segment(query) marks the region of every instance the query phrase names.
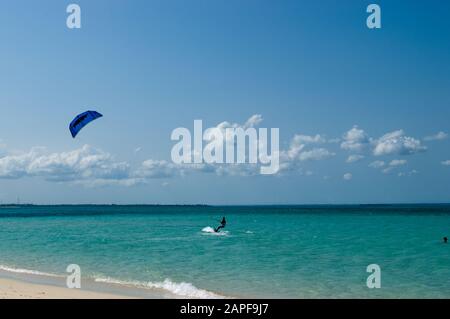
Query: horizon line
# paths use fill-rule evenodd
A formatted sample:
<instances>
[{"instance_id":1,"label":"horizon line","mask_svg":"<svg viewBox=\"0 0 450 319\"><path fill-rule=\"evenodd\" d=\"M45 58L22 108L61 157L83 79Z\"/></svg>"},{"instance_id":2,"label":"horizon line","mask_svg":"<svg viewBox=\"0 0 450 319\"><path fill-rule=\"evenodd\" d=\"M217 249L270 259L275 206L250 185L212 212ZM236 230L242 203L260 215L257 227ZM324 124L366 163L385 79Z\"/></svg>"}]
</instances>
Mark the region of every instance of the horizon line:
<instances>
[{"instance_id":1,"label":"horizon line","mask_svg":"<svg viewBox=\"0 0 450 319\"><path fill-rule=\"evenodd\" d=\"M310 206L390 206L413 205L436 205L434 206L450 205L450 202L421 202L411 203L405 202L391 203L387 202L388 203L314 203L309 203L297 204L293 203L283 204L148 204L142 203L126 204L104 203L97 204L91 203L90 204L86 203L75 204L71 203L61 204L63 203L55 204L43 204L25 203L21 204L15 203L10 203L0 204L0 207L8 207L53 206L154 206L171 207L175 206L184 207L256 207L274 207Z\"/></svg>"}]
</instances>

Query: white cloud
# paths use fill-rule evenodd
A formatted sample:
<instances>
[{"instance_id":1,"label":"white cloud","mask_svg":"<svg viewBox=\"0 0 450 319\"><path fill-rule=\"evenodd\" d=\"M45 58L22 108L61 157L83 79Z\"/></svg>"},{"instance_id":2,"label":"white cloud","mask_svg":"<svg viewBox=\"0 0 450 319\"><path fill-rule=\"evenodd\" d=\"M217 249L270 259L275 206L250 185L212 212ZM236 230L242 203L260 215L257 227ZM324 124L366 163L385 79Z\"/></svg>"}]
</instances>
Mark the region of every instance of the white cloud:
<instances>
[{"instance_id":1,"label":"white cloud","mask_svg":"<svg viewBox=\"0 0 450 319\"><path fill-rule=\"evenodd\" d=\"M368 134L357 126L355 126L344 134L341 146L342 149L353 152L360 153L370 148L373 148L373 155L377 156L388 155L408 155L426 151L426 146L422 145L421 141L412 137L406 136L403 130L399 130L388 133L378 139L374 139L368 136ZM435 139L444 139L448 134L441 132L432 137Z\"/></svg>"},{"instance_id":2,"label":"white cloud","mask_svg":"<svg viewBox=\"0 0 450 319\"><path fill-rule=\"evenodd\" d=\"M317 161L326 159L331 157L335 155L335 153L329 151L329 150L322 148L316 148L309 151L305 151L300 153L298 157L299 161L308 161L312 160Z\"/></svg>"},{"instance_id":3,"label":"white cloud","mask_svg":"<svg viewBox=\"0 0 450 319\"><path fill-rule=\"evenodd\" d=\"M254 128L258 126L263 120L262 116L258 114L255 114L250 117L244 124L235 123L231 123L226 121L224 121L218 124L215 128L219 130L221 130L220 131L224 137L226 145L227 144L235 144L235 138L234 134L232 130L227 130L228 128L237 129L241 129L246 130L249 128Z\"/></svg>"},{"instance_id":4,"label":"white cloud","mask_svg":"<svg viewBox=\"0 0 450 319\"><path fill-rule=\"evenodd\" d=\"M298 135L295 135L292 140L290 144L290 146L287 152L286 151L287 156L291 159L293 159L297 158L301 151L305 148L306 144L302 143L300 137L299 139Z\"/></svg>"},{"instance_id":5,"label":"white cloud","mask_svg":"<svg viewBox=\"0 0 450 319\"><path fill-rule=\"evenodd\" d=\"M348 181L352 179L353 177L354 176L350 173L346 173L345 175L344 173L343 179Z\"/></svg>"},{"instance_id":6,"label":"white cloud","mask_svg":"<svg viewBox=\"0 0 450 319\"><path fill-rule=\"evenodd\" d=\"M126 162L116 161L112 155L86 145L81 148L72 151L59 153L49 153L43 148L34 148L25 153L10 155L0 158L0 179L18 179L24 177L40 177L48 181L57 182L68 182L92 186L117 185L130 186L147 182L152 179L168 178L176 176L182 176L188 173L200 172L209 173L225 174L232 168L201 164L187 164L179 165L163 160L146 160L138 167L134 169ZM249 175L249 168L239 164L240 168L234 168L230 174L239 174L239 170L243 170L242 175Z\"/></svg>"},{"instance_id":7,"label":"white cloud","mask_svg":"<svg viewBox=\"0 0 450 319\"><path fill-rule=\"evenodd\" d=\"M447 161L442 161L441 164L445 166L450 166L450 160L445 160Z\"/></svg>"},{"instance_id":8,"label":"white cloud","mask_svg":"<svg viewBox=\"0 0 450 319\"><path fill-rule=\"evenodd\" d=\"M33 148L27 153L8 155L0 159L0 178L16 179L26 176L35 177L33 176L41 177L50 181L69 181L92 180L123 180L128 178L130 173L130 168L128 164L124 162L116 162L110 154L109 154L86 145L81 148L70 152L54 153L47 154L45 149L41 148Z\"/></svg>"},{"instance_id":9,"label":"white cloud","mask_svg":"<svg viewBox=\"0 0 450 319\"><path fill-rule=\"evenodd\" d=\"M184 166L179 165L163 160L154 160L150 159L143 162L141 166L136 173L135 172L136 177L145 178L163 178L172 177L175 175L182 174L182 167Z\"/></svg>"},{"instance_id":10,"label":"white cloud","mask_svg":"<svg viewBox=\"0 0 450 319\"><path fill-rule=\"evenodd\" d=\"M299 174L308 176L312 175L311 172L304 172L300 163L308 161L319 161L329 159L337 154L323 147L314 147L315 144L336 143L336 140L328 140L324 135L318 134L313 135L295 134L291 140L288 148L284 150L280 151L280 173L288 171L295 172Z\"/></svg>"},{"instance_id":11,"label":"white cloud","mask_svg":"<svg viewBox=\"0 0 450 319\"><path fill-rule=\"evenodd\" d=\"M205 164L195 165L193 164L185 165L181 168L182 174L193 171L208 173L214 173L221 176L223 175L238 176L247 176L260 175L260 164L250 164ZM232 123L225 121L218 124L215 128L219 130L223 134L226 145L235 145L235 137L232 130L226 130L229 128L246 130L250 128L256 128L263 121L263 117L259 114L254 114L244 124ZM267 141L259 141L260 145Z\"/></svg>"},{"instance_id":12,"label":"white cloud","mask_svg":"<svg viewBox=\"0 0 450 319\"><path fill-rule=\"evenodd\" d=\"M34 148L27 152L8 154L0 158L0 179L16 179L24 177L39 177L48 181L59 182L70 182L89 186L120 185L129 186L147 182L151 179L167 178L199 172L204 173L213 173L219 175L232 175L247 176L260 175L259 165L241 164L232 165L226 164L175 164L170 161L148 159L138 166L134 168L127 162L116 161L111 154L86 145L81 148L69 152L49 153L45 148ZM242 128L246 129L260 124L262 119L261 115L253 115L242 125L234 123L223 122L217 126L225 131L226 127ZM134 150L135 154L140 151L140 146Z\"/></svg>"},{"instance_id":13,"label":"white cloud","mask_svg":"<svg viewBox=\"0 0 450 319\"><path fill-rule=\"evenodd\" d=\"M332 138L327 141L327 142L331 144L333 144L340 143L341 141L341 139L339 138Z\"/></svg>"},{"instance_id":14,"label":"white cloud","mask_svg":"<svg viewBox=\"0 0 450 319\"><path fill-rule=\"evenodd\" d=\"M426 151L426 147L422 145L420 141L411 137L405 136L403 130L398 130L386 134L374 142L375 146L373 153L375 156L390 155L407 155L414 154L420 152Z\"/></svg>"},{"instance_id":15,"label":"white cloud","mask_svg":"<svg viewBox=\"0 0 450 319\"><path fill-rule=\"evenodd\" d=\"M389 166L393 167L406 165L407 163L407 161L406 160L402 160L394 159L396 160L392 160L389 164Z\"/></svg>"},{"instance_id":16,"label":"white cloud","mask_svg":"<svg viewBox=\"0 0 450 319\"><path fill-rule=\"evenodd\" d=\"M292 138L289 149L286 153L289 158L292 159L297 159L308 144L316 144L325 142L325 140L322 136L318 134L314 136L302 135L297 134Z\"/></svg>"},{"instance_id":17,"label":"white cloud","mask_svg":"<svg viewBox=\"0 0 450 319\"><path fill-rule=\"evenodd\" d=\"M6 149L7 145L4 143L2 139L0 139L0 157L4 156L6 153Z\"/></svg>"},{"instance_id":18,"label":"white cloud","mask_svg":"<svg viewBox=\"0 0 450 319\"><path fill-rule=\"evenodd\" d=\"M210 166L213 172L220 176L253 176L260 175L260 170L258 165L254 164L222 164L224 165L220 165Z\"/></svg>"},{"instance_id":19,"label":"white cloud","mask_svg":"<svg viewBox=\"0 0 450 319\"><path fill-rule=\"evenodd\" d=\"M308 160L320 160L336 155L324 148L314 148L310 150L305 150L306 147L311 144L316 144L325 143L326 139L322 136L318 134L313 136L297 134L292 138L289 149L283 153L290 159L293 160L299 160L303 161Z\"/></svg>"},{"instance_id":20,"label":"white cloud","mask_svg":"<svg viewBox=\"0 0 450 319\"><path fill-rule=\"evenodd\" d=\"M354 154L349 156L348 157L346 161L348 163L353 163L358 162L365 158L365 156L361 155Z\"/></svg>"},{"instance_id":21,"label":"white cloud","mask_svg":"<svg viewBox=\"0 0 450 319\"><path fill-rule=\"evenodd\" d=\"M169 177L183 174L185 170L197 171L203 168L193 165L189 168L164 161L147 160L142 163L138 169L134 169L126 162L122 162L116 161L112 155L101 150L86 145L81 148L69 152L55 153L48 153L44 148L34 148L26 153L8 155L0 159L0 178L7 179L16 179L24 177L41 177L48 181L61 182L72 182L91 186L114 185L132 186L133 185L146 182L150 179Z\"/></svg>"},{"instance_id":22,"label":"white cloud","mask_svg":"<svg viewBox=\"0 0 450 319\"><path fill-rule=\"evenodd\" d=\"M370 139L364 130L358 128L358 126L355 126L343 135L343 141L341 144L341 148L345 150L357 152L360 152L364 150L366 146L370 144Z\"/></svg>"},{"instance_id":23,"label":"white cloud","mask_svg":"<svg viewBox=\"0 0 450 319\"><path fill-rule=\"evenodd\" d=\"M149 182L150 179L169 178L197 172L236 176L250 176L259 175L259 165L239 164L186 164L178 165L170 161L149 159L134 167L123 161L118 161L109 153L87 146L69 152L51 153L42 148L34 148L28 152L14 153L1 152L6 146L0 139L0 179L15 179L25 177L40 177L48 181L83 183L87 185L108 185L113 184L129 186ZM311 175L311 171L306 171L303 162L324 160L332 157L337 154L323 147L338 148L339 146L330 145L325 143L340 143L341 149L353 152L346 159L346 163L355 163L369 156L372 147L374 156L389 155L406 155L425 151L426 147L418 140L407 136L400 130L389 133L376 140L369 137L364 130L355 126L344 134L341 141L337 139L329 139L320 134L310 135L296 134L292 139L288 148L280 152L280 171L294 171L302 175ZM215 127L222 131L227 143L234 143L234 139L230 136L226 136L226 128L240 128L245 129L258 126L263 120L261 115L255 114L242 124L226 122L222 122ZM378 161L370 162L369 167L379 169L388 174L395 168L407 164L405 160L394 159L390 162ZM430 140L435 140L447 138L447 133L440 132L425 139ZM133 153L139 153L143 147L137 147ZM450 159L441 163L450 167ZM352 173L343 175L352 178Z\"/></svg>"},{"instance_id":24,"label":"white cloud","mask_svg":"<svg viewBox=\"0 0 450 319\"><path fill-rule=\"evenodd\" d=\"M33 148L28 152L16 154L8 155L0 159L0 178L7 179L16 179L24 177L40 177L48 181L61 182L71 182L91 184L124 183L135 183L129 177L130 168L127 163L114 161L111 155L86 145L81 148L70 152L54 153L48 153L45 148Z\"/></svg>"},{"instance_id":25,"label":"white cloud","mask_svg":"<svg viewBox=\"0 0 450 319\"><path fill-rule=\"evenodd\" d=\"M385 166L385 162L383 161L378 160L376 161L375 161L369 164L369 167L374 168L381 168Z\"/></svg>"},{"instance_id":26,"label":"white cloud","mask_svg":"<svg viewBox=\"0 0 450 319\"><path fill-rule=\"evenodd\" d=\"M440 131L434 135L428 136L423 139L426 141L433 141L444 140L448 138L448 134L442 131Z\"/></svg>"},{"instance_id":27,"label":"white cloud","mask_svg":"<svg viewBox=\"0 0 450 319\"><path fill-rule=\"evenodd\" d=\"M253 128L258 126L263 120L262 116L258 114L255 114L250 117L244 124L232 123L225 121L222 122L218 124L215 128L219 129L221 131L225 138L227 142L233 142L234 144L233 135L231 130L227 136L226 132L226 128L241 128L245 130L249 128Z\"/></svg>"},{"instance_id":28,"label":"white cloud","mask_svg":"<svg viewBox=\"0 0 450 319\"><path fill-rule=\"evenodd\" d=\"M416 170L412 170L408 172L402 172L398 173L398 176L401 177L408 177L418 174L418 171Z\"/></svg>"},{"instance_id":29,"label":"white cloud","mask_svg":"<svg viewBox=\"0 0 450 319\"><path fill-rule=\"evenodd\" d=\"M263 119L262 115L258 114L254 114L256 115L251 116L246 122L243 126L244 129L252 127L255 127L259 125L263 120Z\"/></svg>"},{"instance_id":30,"label":"white cloud","mask_svg":"<svg viewBox=\"0 0 450 319\"><path fill-rule=\"evenodd\" d=\"M387 168L386 168L381 171L385 174L389 174L392 171L399 167L403 166L407 164L407 162L406 160L402 160L394 159L389 163Z\"/></svg>"},{"instance_id":31,"label":"white cloud","mask_svg":"<svg viewBox=\"0 0 450 319\"><path fill-rule=\"evenodd\" d=\"M326 139L319 134L313 136L305 135L295 135L293 139L297 144L315 144L322 143L326 142Z\"/></svg>"}]
</instances>

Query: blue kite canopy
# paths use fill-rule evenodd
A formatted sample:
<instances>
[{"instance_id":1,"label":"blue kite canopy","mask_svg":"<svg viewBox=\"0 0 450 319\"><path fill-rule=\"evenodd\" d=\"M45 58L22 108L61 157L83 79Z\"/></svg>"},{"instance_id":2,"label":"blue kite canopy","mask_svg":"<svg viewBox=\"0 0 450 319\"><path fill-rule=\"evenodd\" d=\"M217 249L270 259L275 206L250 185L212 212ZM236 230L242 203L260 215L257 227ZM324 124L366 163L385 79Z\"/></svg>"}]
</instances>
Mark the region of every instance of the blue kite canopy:
<instances>
[{"instance_id":1,"label":"blue kite canopy","mask_svg":"<svg viewBox=\"0 0 450 319\"><path fill-rule=\"evenodd\" d=\"M88 124L89 123L103 116L103 115L95 111L87 111L85 112L80 114L76 116L72 122L70 124L69 128L73 138L75 138L82 128Z\"/></svg>"}]
</instances>

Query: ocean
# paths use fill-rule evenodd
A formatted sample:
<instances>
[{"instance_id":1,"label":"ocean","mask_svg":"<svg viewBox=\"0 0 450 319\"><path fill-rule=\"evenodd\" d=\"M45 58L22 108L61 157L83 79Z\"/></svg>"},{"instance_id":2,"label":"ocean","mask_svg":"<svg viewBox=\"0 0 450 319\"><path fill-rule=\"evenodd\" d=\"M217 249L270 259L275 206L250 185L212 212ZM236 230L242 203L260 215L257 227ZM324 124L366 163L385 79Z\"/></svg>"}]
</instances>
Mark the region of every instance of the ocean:
<instances>
[{"instance_id":1,"label":"ocean","mask_svg":"<svg viewBox=\"0 0 450 319\"><path fill-rule=\"evenodd\" d=\"M450 244L444 244L442 238L450 235L450 205L356 205L352 206L230 206L226 207L188 206L0 206L0 276L63 285L68 264L80 265L82 273L82 285L93 290L104 290L151 298L215 298L219 297L246 298L450 298ZM369 289L366 284L369 264L378 264L381 270L381 289ZM208 227L217 227L222 216L226 216L228 222L223 232L217 234L208 232Z\"/></svg>"}]
</instances>

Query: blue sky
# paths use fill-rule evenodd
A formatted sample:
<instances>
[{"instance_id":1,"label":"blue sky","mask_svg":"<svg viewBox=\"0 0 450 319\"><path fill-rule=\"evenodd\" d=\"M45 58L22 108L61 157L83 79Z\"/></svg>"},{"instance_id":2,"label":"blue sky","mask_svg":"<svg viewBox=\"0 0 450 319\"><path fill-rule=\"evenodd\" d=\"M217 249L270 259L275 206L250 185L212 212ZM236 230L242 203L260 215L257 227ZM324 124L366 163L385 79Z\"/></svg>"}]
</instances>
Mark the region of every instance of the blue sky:
<instances>
[{"instance_id":1,"label":"blue sky","mask_svg":"<svg viewBox=\"0 0 450 319\"><path fill-rule=\"evenodd\" d=\"M441 1L179 1L18 1L3 2L0 12L0 109L3 121L0 127L0 202L15 202L19 195L23 202L43 203L281 204L328 203L450 202L450 170L449 161L450 76L450 3ZM192 128L194 119L202 119L208 128L226 121L243 125L252 115L262 115L261 127L280 127L280 146L284 153L302 148L289 162L288 168L275 176L262 176L238 170L181 170L171 163L171 131L178 127ZM89 126L74 140L67 127L74 116L88 109L98 110L105 116ZM366 6L374 2L382 8L382 30L369 30L366 26ZM82 8L82 29L70 31L66 26L66 6L73 2Z\"/></svg>"}]
</instances>

